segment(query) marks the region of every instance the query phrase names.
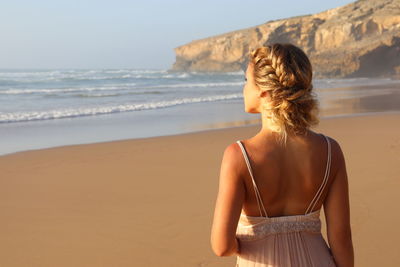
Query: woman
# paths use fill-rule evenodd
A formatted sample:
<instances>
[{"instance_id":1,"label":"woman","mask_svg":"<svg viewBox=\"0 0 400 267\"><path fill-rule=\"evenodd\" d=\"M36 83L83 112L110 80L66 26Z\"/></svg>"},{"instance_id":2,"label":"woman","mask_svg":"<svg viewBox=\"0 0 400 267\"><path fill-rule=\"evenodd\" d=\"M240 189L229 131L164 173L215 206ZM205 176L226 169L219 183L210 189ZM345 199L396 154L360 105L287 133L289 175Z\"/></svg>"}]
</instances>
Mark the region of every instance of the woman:
<instances>
[{"instance_id":1,"label":"woman","mask_svg":"<svg viewBox=\"0 0 400 267\"><path fill-rule=\"evenodd\" d=\"M246 72L246 83L243 90L245 111L251 113L260 113L262 118L262 128L256 135L248 139L231 144L225 149L221 165L219 187L211 233L211 243L214 253L219 256L237 255L237 266L319 266L354 266L354 256L351 233L347 174L343 153L338 143L333 139L309 129L318 123L317 113L318 105L312 91L312 65L302 49L290 44L274 44L269 46L259 48L250 53L250 58ZM321 234L320 211L323 205L326 219L329 248Z\"/></svg>"}]
</instances>

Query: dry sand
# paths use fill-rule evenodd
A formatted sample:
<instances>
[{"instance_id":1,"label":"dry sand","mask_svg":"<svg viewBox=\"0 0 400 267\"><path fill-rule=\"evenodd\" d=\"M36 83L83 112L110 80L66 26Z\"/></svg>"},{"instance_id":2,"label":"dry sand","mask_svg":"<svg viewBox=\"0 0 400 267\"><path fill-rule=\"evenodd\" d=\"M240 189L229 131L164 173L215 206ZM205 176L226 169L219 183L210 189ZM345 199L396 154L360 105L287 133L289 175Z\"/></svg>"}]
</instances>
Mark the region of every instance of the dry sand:
<instances>
[{"instance_id":1,"label":"dry sand","mask_svg":"<svg viewBox=\"0 0 400 267\"><path fill-rule=\"evenodd\" d=\"M258 132L260 125L213 130L171 136L70 146L16 153L0 157L0 266L211 266L235 266L235 257L219 258L212 253L209 240L214 206L217 192L219 168L224 148L236 140L248 138ZM341 145L345 155L348 171L350 187L351 215L356 266L400 266L399 248L400 218L398 205L400 198L400 114L383 114L366 116L324 119L315 130L335 138Z\"/></svg>"}]
</instances>

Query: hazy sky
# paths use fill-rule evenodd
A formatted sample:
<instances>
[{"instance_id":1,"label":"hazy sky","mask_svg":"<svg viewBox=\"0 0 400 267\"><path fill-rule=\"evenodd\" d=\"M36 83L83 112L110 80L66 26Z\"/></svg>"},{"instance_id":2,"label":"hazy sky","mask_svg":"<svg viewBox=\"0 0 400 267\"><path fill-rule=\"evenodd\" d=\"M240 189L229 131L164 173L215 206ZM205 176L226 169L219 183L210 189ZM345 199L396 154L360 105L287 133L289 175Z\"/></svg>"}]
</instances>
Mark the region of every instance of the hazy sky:
<instances>
[{"instance_id":1,"label":"hazy sky","mask_svg":"<svg viewBox=\"0 0 400 267\"><path fill-rule=\"evenodd\" d=\"M192 41L236 30L258 25L270 20L315 13L353 2L349 0L305 0L301 1L287 0L272 1L250 0L146 0L142 1L130 0L34 0L2 0L0 8L0 68L146 68L169 69L175 60L174 48Z\"/></svg>"}]
</instances>

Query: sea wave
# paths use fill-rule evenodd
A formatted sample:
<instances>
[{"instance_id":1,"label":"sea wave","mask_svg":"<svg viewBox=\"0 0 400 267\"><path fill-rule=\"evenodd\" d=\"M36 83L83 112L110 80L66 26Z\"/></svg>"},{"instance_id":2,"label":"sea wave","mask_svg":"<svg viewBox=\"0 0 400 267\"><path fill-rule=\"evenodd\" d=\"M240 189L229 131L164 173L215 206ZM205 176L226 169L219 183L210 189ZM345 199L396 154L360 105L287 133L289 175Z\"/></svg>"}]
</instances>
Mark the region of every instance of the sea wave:
<instances>
[{"instance_id":1,"label":"sea wave","mask_svg":"<svg viewBox=\"0 0 400 267\"><path fill-rule=\"evenodd\" d=\"M245 75L242 71L238 72L228 72L224 73L218 72L206 72L186 71L174 72L166 70L146 70L124 69L94 69L90 70L74 69L68 70L53 70L31 71L8 71L0 70L0 84L16 84L57 82L78 81L83 81L112 80L120 80L135 79L152 80L156 79L165 80L175 79L180 80L186 80L195 77L202 77L209 76L210 78L228 76L241 76Z\"/></svg>"},{"instance_id":2,"label":"sea wave","mask_svg":"<svg viewBox=\"0 0 400 267\"><path fill-rule=\"evenodd\" d=\"M73 92L100 91L109 90L113 90L130 89L136 85L135 83L131 83L129 84L113 85L105 86L87 87L65 88L51 88L29 89L14 89L0 90L0 94L6 94L10 95L19 94L32 94L36 93L43 94L66 93Z\"/></svg>"},{"instance_id":3,"label":"sea wave","mask_svg":"<svg viewBox=\"0 0 400 267\"><path fill-rule=\"evenodd\" d=\"M134 83L116 84L105 86L86 87L66 88L55 88L21 89L12 89L0 90L0 94L10 95L21 94L47 94L77 92L95 91L114 90L136 90L140 89L143 90L149 89L172 88L183 88L206 87L226 87L243 85L243 82L219 82L215 83L192 83L174 84L170 84L147 86L140 86L134 87L138 84ZM146 91L142 92L146 94Z\"/></svg>"},{"instance_id":4,"label":"sea wave","mask_svg":"<svg viewBox=\"0 0 400 267\"><path fill-rule=\"evenodd\" d=\"M82 69L67 69L61 70L52 70L22 71L4 70L0 70L0 77L16 77L39 76L53 76L63 74L69 74L90 75L102 73L111 74L125 73L140 74L162 74L167 73L167 70L143 70L137 69L139 70L133 69L91 69L93 70L87 69L88 70Z\"/></svg>"},{"instance_id":5,"label":"sea wave","mask_svg":"<svg viewBox=\"0 0 400 267\"><path fill-rule=\"evenodd\" d=\"M172 78L177 78L177 79L190 77L188 73L168 74L168 70L143 70L121 69L112 70L102 69L95 70L59 70L37 71L0 71L0 83L14 84L23 83L21 84L30 83L48 82L67 81L84 81L107 80L139 79L149 79Z\"/></svg>"},{"instance_id":6,"label":"sea wave","mask_svg":"<svg viewBox=\"0 0 400 267\"><path fill-rule=\"evenodd\" d=\"M24 122L29 121L45 120L78 117L99 115L135 111L144 110L165 108L179 105L196 103L222 101L220 100L238 99L242 98L242 94L229 94L227 95L220 95L189 98L184 98L166 101L153 102L134 104L125 104L109 106L93 107L70 108L66 109L57 109L42 111L13 112L9 113L0 113L0 123Z\"/></svg>"},{"instance_id":7,"label":"sea wave","mask_svg":"<svg viewBox=\"0 0 400 267\"><path fill-rule=\"evenodd\" d=\"M148 87L149 88L184 88L191 87L189 88L196 87L223 87L228 86L226 87L233 86L237 86L245 84L241 81L242 82L225 82L205 83L191 83L179 84L159 85Z\"/></svg>"},{"instance_id":8,"label":"sea wave","mask_svg":"<svg viewBox=\"0 0 400 267\"><path fill-rule=\"evenodd\" d=\"M89 93L79 92L70 94L66 94L50 93L45 95L44 97L47 98L53 98L57 99L64 98L93 98L112 97L116 97L134 95L157 95L166 94L166 92L161 90L143 90L141 91L132 91L119 93L117 92L113 93L113 92L106 93L88 92Z\"/></svg>"}]
</instances>

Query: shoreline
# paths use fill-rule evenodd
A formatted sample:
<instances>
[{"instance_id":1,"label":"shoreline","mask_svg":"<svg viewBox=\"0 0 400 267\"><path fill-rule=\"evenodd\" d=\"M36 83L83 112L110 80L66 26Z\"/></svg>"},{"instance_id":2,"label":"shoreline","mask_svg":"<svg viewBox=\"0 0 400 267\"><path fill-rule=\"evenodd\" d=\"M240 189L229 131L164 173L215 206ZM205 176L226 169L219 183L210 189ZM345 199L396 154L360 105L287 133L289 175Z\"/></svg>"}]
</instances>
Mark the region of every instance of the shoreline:
<instances>
[{"instance_id":1,"label":"shoreline","mask_svg":"<svg viewBox=\"0 0 400 267\"><path fill-rule=\"evenodd\" d=\"M189 134L199 133L217 130L228 130L232 128L240 127L255 126L261 126L261 119L254 119L252 120L244 120L214 124L215 125L211 128L194 130L186 132L180 133L171 134L154 136L133 138L119 139L115 140L86 143L69 144L32 149L18 151L4 154L0 154L0 158L8 156L19 153L38 151L72 146L89 145L118 142L122 142L152 138L156 138L172 136L177 136ZM320 120L338 119L342 118L355 117L374 116L385 115L400 114L400 111L385 111L381 112L370 112L347 114L342 114L322 116L321 115ZM226 125L221 127L220 125Z\"/></svg>"}]
</instances>

